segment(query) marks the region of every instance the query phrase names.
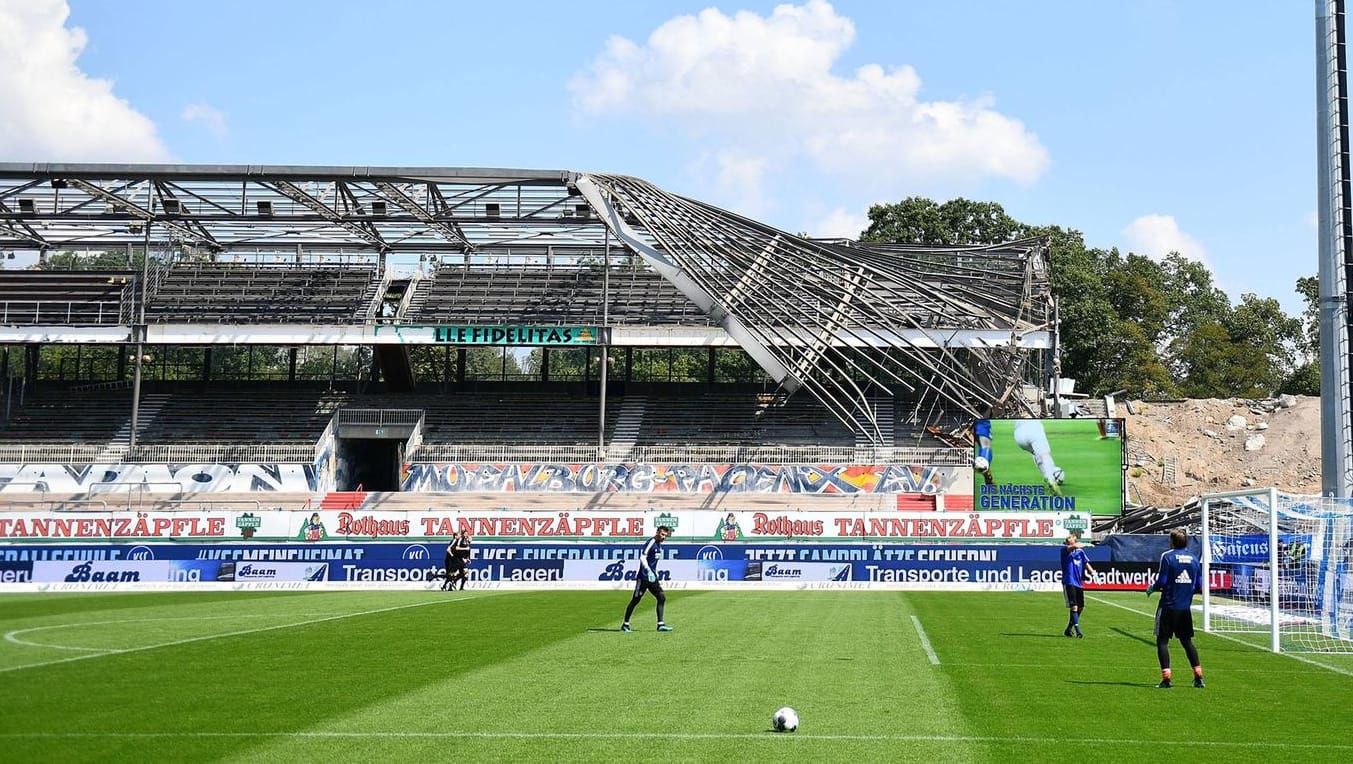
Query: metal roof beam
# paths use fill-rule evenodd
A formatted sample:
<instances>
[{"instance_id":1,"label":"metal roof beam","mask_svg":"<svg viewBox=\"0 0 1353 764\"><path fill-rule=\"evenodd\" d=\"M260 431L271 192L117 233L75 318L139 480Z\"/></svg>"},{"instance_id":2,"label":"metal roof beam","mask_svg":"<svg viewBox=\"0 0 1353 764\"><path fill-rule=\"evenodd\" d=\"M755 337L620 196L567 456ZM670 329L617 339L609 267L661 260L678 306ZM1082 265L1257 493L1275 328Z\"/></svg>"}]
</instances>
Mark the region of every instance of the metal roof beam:
<instances>
[{"instance_id":1,"label":"metal roof beam","mask_svg":"<svg viewBox=\"0 0 1353 764\"><path fill-rule=\"evenodd\" d=\"M79 188L91 196L105 201L121 208L134 217L138 218L145 224L158 224L184 238L187 243L196 244L200 243L214 248L218 246L209 241L203 241L201 234L194 230L155 214L148 209L124 197L119 196L81 178L70 178L66 181L73 187Z\"/></svg>"},{"instance_id":2,"label":"metal roof beam","mask_svg":"<svg viewBox=\"0 0 1353 764\"><path fill-rule=\"evenodd\" d=\"M379 249L386 249L387 245L383 238L371 227L350 221L330 206L302 190L291 182L284 180L261 183L264 187L268 187L319 215L328 222L345 230Z\"/></svg>"}]
</instances>

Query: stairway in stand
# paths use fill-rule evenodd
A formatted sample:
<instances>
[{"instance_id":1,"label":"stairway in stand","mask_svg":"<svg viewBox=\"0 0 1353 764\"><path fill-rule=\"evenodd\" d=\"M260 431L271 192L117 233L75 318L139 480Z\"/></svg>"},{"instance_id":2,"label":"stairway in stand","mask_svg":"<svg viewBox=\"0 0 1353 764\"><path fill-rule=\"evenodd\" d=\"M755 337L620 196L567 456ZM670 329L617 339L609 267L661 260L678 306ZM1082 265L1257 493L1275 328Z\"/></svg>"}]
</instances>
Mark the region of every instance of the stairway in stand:
<instances>
[{"instance_id":1,"label":"stairway in stand","mask_svg":"<svg viewBox=\"0 0 1353 764\"><path fill-rule=\"evenodd\" d=\"M130 448L132 428L130 416L104 446L96 458L99 463L120 462ZM165 394L143 394L140 399L137 414L136 436L139 444L142 435L159 414L170 396Z\"/></svg>"},{"instance_id":2,"label":"stairway in stand","mask_svg":"<svg viewBox=\"0 0 1353 764\"><path fill-rule=\"evenodd\" d=\"M868 462L885 463L893 459L895 444L895 410L892 397L883 396L873 400L874 415L882 441L875 445L864 433L871 429L866 413L860 411L854 412L853 417L860 427L855 439L855 449L858 461L862 463Z\"/></svg>"},{"instance_id":3,"label":"stairway in stand","mask_svg":"<svg viewBox=\"0 0 1353 764\"><path fill-rule=\"evenodd\" d=\"M354 491L332 491L326 494L319 504L320 510L350 510L360 508L365 501L368 493L362 490Z\"/></svg>"},{"instance_id":4,"label":"stairway in stand","mask_svg":"<svg viewBox=\"0 0 1353 764\"><path fill-rule=\"evenodd\" d=\"M612 435L606 450L606 460L615 463L627 461L637 441L646 410L647 400L645 396L626 396L621 403Z\"/></svg>"}]
</instances>

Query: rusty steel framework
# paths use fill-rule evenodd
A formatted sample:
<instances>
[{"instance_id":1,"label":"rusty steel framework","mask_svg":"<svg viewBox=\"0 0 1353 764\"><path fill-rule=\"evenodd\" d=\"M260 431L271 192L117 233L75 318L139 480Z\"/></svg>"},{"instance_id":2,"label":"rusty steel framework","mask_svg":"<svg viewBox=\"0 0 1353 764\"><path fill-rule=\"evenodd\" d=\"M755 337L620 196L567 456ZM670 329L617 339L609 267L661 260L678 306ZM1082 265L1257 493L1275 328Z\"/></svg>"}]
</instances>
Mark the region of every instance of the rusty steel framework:
<instances>
[{"instance_id":1,"label":"rusty steel framework","mask_svg":"<svg viewBox=\"0 0 1353 764\"><path fill-rule=\"evenodd\" d=\"M0 164L0 250L113 252L145 247L199 260L267 256L310 262L324 255L373 256L383 267L389 257L411 256L468 268L544 256L550 260L640 258L708 316L780 385L780 399L804 390L869 444L885 440L877 401L903 394L913 407L936 406L967 416L1038 413L1021 388L1030 382L1044 391L1056 351L1056 311L1051 293L1046 241L1030 239L993 246L921 247L803 238L627 176L559 171L456 168Z\"/></svg>"}]
</instances>

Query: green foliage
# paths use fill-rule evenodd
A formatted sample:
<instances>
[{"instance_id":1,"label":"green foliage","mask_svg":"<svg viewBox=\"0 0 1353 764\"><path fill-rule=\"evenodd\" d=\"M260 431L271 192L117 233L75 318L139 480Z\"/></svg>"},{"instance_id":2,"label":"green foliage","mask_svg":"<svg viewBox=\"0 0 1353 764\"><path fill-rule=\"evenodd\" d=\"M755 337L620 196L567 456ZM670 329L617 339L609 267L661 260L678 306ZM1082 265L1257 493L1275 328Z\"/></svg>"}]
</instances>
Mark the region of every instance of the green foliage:
<instances>
[{"instance_id":1,"label":"green foliage","mask_svg":"<svg viewBox=\"0 0 1353 764\"><path fill-rule=\"evenodd\" d=\"M136 270L141 267L142 255L139 250L131 253L130 258L126 251L87 253L78 253L71 251L65 251L48 254L39 265L39 269L51 271L72 270Z\"/></svg>"},{"instance_id":2,"label":"green foliage","mask_svg":"<svg viewBox=\"0 0 1353 764\"><path fill-rule=\"evenodd\" d=\"M1299 350L1308 357L1319 355L1319 281L1317 276L1301 277L1296 281L1296 292L1303 297L1305 305L1301 318L1302 326L1302 335L1299 344Z\"/></svg>"},{"instance_id":3,"label":"green foliage","mask_svg":"<svg viewBox=\"0 0 1353 764\"><path fill-rule=\"evenodd\" d=\"M639 603L630 635L618 631L627 591L474 591L435 591L40 593L0 594L0 629L17 636L0 654L0 695L5 697L7 761L411 761L946 762L1031 762L1073 757L1116 761L1330 762L1346 759L1350 655L1322 654L1300 662L1264 650L1262 635L1216 635L1200 631L1195 639L1212 687L1155 692L1159 676L1151 637L1155 603L1136 592L1097 592L1081 621L1087 639L1067 640L1060 592L668 590L665 616L676 631L657 634L651 597ZM770 715L781 704L797 708L802 725L794 736L770 732ZM1176 678L1189 671L1175 643Z\"/></svg>"},{"instance_id":4,"label":"green foliage","mask_svg":"<svg viewBox=\"0 0 1353 764\"><path fill-rule=\"evenodd\" d=\"M1034 236L1047 237L1052 285L1059 306L1062 375L1080 380L1080 390L1096 394L1124 388L1136 396L1190 395L1196 397L1260 396L1288 388L1310 390L1310 370L1297 365L1299 358L1313 355L1318 344L1314 279L1301 279L1297 286L1309 305L1301 320L1286 316L1275 299L1245 295L1234 307L1204 264L1172 252L1160 261L1136 254L1087 247L1080 231L1058 226L1031 226L1012 219L998 203L955 199L941 204L913 196L895 204L878 204L869 209L870 225L861 235L862 240L922 244L990 244Z\"/></svg>"},{"instance_id":5,"label":"green foliage","mask_svg":"<svg viewBox=\"0 0 1353 764\"><path fill-rule=\"evenodd\" d=\"M1281 393L1296 395L1319 396L1321 392L1321 386L1320 375L1321 369L1319 360L1311 360L1298 366L1283 384L1279 391Z\"/></svg>"},{"instance_id":6,"label":"green foliage","mask_svg":"<svg viewBox=\"0 0 1353 764\"><path fill-rule=\"evenodd\" d=\"M958 244L982 242L996 243L1026 237L1028 228L1007 215L1000 204L993 202L976 202L959 198L940 204L921 197L911 197L895 204L875 204L869 210L870 226L859 236L862 241L890 242L920 244Z\"/></svg>"}]
</instances>

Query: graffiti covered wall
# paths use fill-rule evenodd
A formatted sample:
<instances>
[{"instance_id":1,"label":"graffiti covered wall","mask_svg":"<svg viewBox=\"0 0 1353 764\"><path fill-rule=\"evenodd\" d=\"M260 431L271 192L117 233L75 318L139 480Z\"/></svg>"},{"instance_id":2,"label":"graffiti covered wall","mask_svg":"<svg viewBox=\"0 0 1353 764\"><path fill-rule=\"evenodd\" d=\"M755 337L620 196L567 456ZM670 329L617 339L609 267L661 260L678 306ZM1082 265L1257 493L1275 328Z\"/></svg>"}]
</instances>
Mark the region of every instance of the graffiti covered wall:
<instances>
[{"instance_id":1,"label":"graffiti covered wall","mask_svg":"<svg viewBox=\"0 0 1353 764\"><path fill-rule=\"evenodd\" d=\"M821 494L826 495L971 493L971 487L961 468L907 464L861 465L792 464L788 465L731 464L648 464L475 463L459 462L451 463L411 463L404 466L401 491L452 492L576 492Z\"/></svg>"},{"instance_id":2,"label":"graffiti covered wall","mask_svg":"<svg viewBox=\"0 0 1353 764\"><path fill-rule=\"evenodd\" d=\"M315 466L307 464L249 463L219 464L136 464L132 463L92 464L30 463L26 464L0 464L0 494L39 491L56 494L123 492L132 488L146 493L309 492L319 490Z\"/></svg>"}]
</instances>

